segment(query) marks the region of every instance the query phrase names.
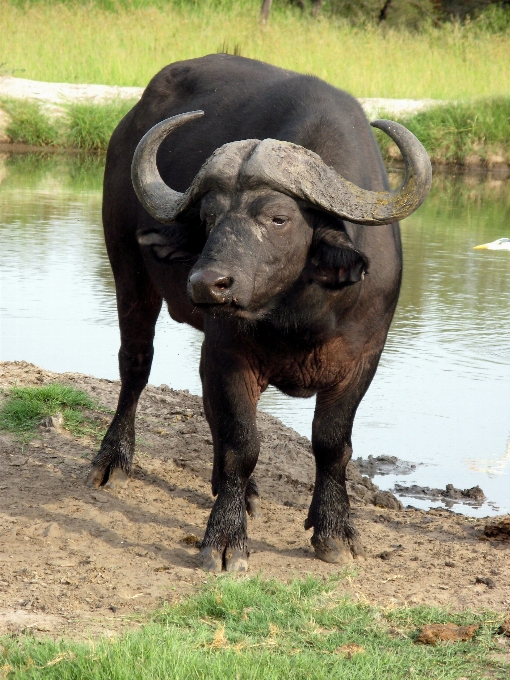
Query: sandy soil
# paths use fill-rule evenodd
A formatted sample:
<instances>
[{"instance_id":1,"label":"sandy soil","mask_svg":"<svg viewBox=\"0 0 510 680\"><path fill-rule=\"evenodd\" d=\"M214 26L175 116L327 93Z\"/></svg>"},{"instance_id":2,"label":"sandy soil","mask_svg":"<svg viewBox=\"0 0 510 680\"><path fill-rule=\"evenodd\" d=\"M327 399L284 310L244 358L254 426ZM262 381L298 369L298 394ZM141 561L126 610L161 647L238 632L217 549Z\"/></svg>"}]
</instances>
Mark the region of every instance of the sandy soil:
<instances>
[{"instance_id":1,"label":"sandy soil","mask_svg":"<svg viewBox=\"0 0 510 680\"><path fill-rule=\"evenodd\" d=\"M42 104L50 115L65 115L64 104L72 102L86 102L99 104L106 101L118 99L135 100L140 98L145 88L111 86L91 84L77 84L44 82L8 76L2 76L0 80L0 96L21 99L35 100ZM415 100L409 99L361 98L359 100L369 118L374 119L383 113L398 116L405 114L413 114L425 109L445 103L441 101L429 99ZM9 139L5 131L10 121L6 113L0 109L0 143L8 143Z\"/></svg>"},{"instance_id":2,"label":"sandy soil","mask_svg":"<svg viewBox=\"0 0 510 680\"><path fill-rule=\"evenodd\" d=\"M7 433L0 433L0 633L30 629L37 633L83 637L99 633L114 634L125 626L134 626L150 608L193 591L206 577L199 567L195 536L201 539L212 503L209 483L212 455L211 441L200 398L162 386L148 388L142 396L137 423L137 449L133 477L122 491L90 490L83 483L96 447L91 441L76 439L58 427L41 427L35 439L23 448ZM471 607L510 613L510 541L487 540L483 533L486 522L442 510L421 511L377 507L374 502L399 507L393 496L382 494L351 464L348 485L353 503L353 514L369 554L365 562L356 562L338 588L357 599L387 606L421 603L447 605L456 610ZM259 423L263 447L256 473L262 497L263 519L249 522L251 572L282 579L337 573L340 568L315 560L303 523L310 500L313 480L313 462L309 442L271 416L260 413ZM120 384L78 374L54 374L24 362L0 363L0 387L63 382L89 392L101 405L114 409ZM94 417L105 426L110 415L94 411Z\"/></svg>"}]
</instances>

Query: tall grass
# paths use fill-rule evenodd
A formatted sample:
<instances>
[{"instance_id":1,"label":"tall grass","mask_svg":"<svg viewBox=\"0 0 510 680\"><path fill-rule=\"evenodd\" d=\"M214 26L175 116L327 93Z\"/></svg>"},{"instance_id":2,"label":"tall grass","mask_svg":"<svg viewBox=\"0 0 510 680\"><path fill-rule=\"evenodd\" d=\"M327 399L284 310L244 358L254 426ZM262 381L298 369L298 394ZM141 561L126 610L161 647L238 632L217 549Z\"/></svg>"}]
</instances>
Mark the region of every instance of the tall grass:
<instances>
[{"instance_id":1,"label":"tall grass","mask_svg":"<svg viewBox=\"0 0 510 680\"><path fill-rule=\"evenodd\" d=\"M275 4L270 23L264 28L258 22L259 2L254 0L206 0L193 2L133 1L92 4L40 2L16 3L0 0L0 62L5 73L46 81L144 86L159 69L173 61L195 57L221 50L223 45L239 45L242 55L306 73L312 73L360 97L397 97L455 99L508 94L510 79L510 32L488 34L456 24L447 24L442 28L428 28L421 33L394 29L382 30L371 24L356 28L344 20L332 17L315 20L292 7Z\"/></svg>"},{"instance_id":2,"label":"tall grass","mask_svg":"<svg viewBox=\"0 0 510 680\"><path fill-rule=\"evenodd\" d=\"M454 165L472 162L476 164L480 162L490 166L496 163L506 162L510 164L510 96L475 100L435 107L411 116L402 117L399 121L411 130L422 142L433 162ZM396 148L387 136L378 132L377 137L385 156L391 156ZM388 114L388 118L396 118Z\"/></svg>"},{"instance_id":3,"label":"tall grass","mask_svg":"<svg viewBox=\"0 0 510 680\"><path fill-rule=\"evenodd\" d=\"M259 578L236 580L227 577L209 581L198 595L157 613L153 622L139 630L125 633L119 638L84 644L74 642L37 640L28 636L2 639L5 675L11 680L42 678L64 680L201 680L322 680L329 677L338 680L406 680L410 677L431 680L457 680L462 677L504 679L508 677L509 665L503 661L490 658L488 653L498 647L494 635L503 616L475 613L449 615L446 611L429 607L403 608L385 611L369 605L351 602L334 592L335 581L325 582L310 577L285 584ZM480 624L476 639L466 643L427 645L415 645L416 632L423 624L449 622L461 624Z\"/></svg>"},{"instance_id":4,"label":"tall grass","mask_svg":"<svg viewBox=\"0 0 510 680\"><path fill-rule=\"evenodd\" d=\"M424 145L432 161L437 164L463 165L469 160L488 166L504 162L510 164L510 97L499 97L442 105L399 120L415 134ZM124 101L101 104L71 104L66 107L66 115L57 121L48 117L37 103L3 99L0 104L13 118L6 131L12 141L45 147L57 146L89 151L105 151L113 129L134 103ZM385 159L399 157L398 150L389 137L381 132L375 131ZM396 119L388 113L387 118Z\"/></svg>"},{"instance_id":5,"label":"tall grass","mask_svg":"<svg viewBox=\"0 0 510 680\"><path fill-rule=\"evenodd\" d=\"M61 147L78 149L88 151L105 151L112 133L121 118L128 112L135 102L122 100L106 102L102 104L84 103L74 103L65 105L63 115L56 117L46 110L38 102L5 98L0 98L0 107L8 113L11 119L5 131L12 142L45 147Z\"/></svg>"}]
</instances>

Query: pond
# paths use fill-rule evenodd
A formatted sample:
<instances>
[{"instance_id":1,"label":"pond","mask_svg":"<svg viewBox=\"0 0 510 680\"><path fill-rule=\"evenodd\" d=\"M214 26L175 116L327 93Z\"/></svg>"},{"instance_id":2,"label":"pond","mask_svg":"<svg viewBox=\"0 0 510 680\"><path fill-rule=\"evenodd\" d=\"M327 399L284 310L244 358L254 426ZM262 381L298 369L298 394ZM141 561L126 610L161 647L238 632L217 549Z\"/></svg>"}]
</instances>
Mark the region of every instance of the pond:
<instances>
[{"instance_id":1,"label":"pond","mask_svg":"<svg viewBox=\"0 0 510 680\"><path fill-rule=\"evenodd\" d=\"M396 483L444 488L448 482L462 489L480 485L489 500L479 509L454 504L453 510L484 515L510 511L510 252L475 251L472 246L510 235L510 180L485 179L478 176L448 177L437 175L430 196L417 213L401 223L405 260L403 285L399 305L376 376L357 413L353 435L354 457L395 456L416 466L410 474L397 473L373 478L384 490ZM116 380L118 335L114 287L102 237L101 212L102 163L99 159L24 154L0 157L1 319L0 359L26 360L53 371L75 371ZM151 382L201 393L198 371L201 333L172 321L163 312L158 322ZM270 388L259 406L309 438L315 400L291 399ZM403 496L402 501L420 508L436 504Z\"/></svg>"}]
</instances>

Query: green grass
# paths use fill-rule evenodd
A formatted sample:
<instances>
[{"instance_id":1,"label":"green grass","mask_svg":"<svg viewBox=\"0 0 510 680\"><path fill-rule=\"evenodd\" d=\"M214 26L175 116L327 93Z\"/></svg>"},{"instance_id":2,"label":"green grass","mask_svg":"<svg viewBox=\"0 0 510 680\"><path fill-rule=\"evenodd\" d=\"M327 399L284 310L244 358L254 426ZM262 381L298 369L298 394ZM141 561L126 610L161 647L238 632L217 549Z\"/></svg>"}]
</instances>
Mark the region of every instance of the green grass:
<instances>
[{"instance_id":1,"label":"green grass","mask_svg":"<svg viewBox=\"0 0 510 680\"><path fill-rule=\"evenodd\" d=\"M84 392L67 385L57 384L51 384L46 386L36 387L15 387L8 390L6 398L0 409L0 428L14 434L21 442L26 443L36 434L37 428L46 417L62 414L64 427L74 435L79 437L87 435L99 436L98 428L94 419L83 413L84 409L98 409L97 404Z\"/></svg>"},{"instance_id":2,"label":"green grass","mask_svg":"<svg viewBox=\"0 0 510 680\"><path fill-rule=\"evenodd\" d=\"M434 163L461 165L471 156L478 155L482 162L489 165L497 158L510 164L510 96L484 99L439 106L412 116L400 118L388 114L388 117L404 124L421 140ZM3 99L1 104L13 119L6 130L13 141L35 145L73 148L86 151L105 151L112 132L119 121L132 106L133 102L114 101L107 104L75 104L67 106L67 115L56 123L52 122L37 103ZM388 137L382 133L376 132L384 156L389 160L397 149Z\"/></svg>"},{"instance_id":3,"label":"green grass","mask_svg":"<svg viewBox=\"0 0 510 680\"><path fill-rule=\"evenodd\" d=\"M492 164L496 156L510 164L510 96L469 101L436 107L417 114L399 119L389 115L387 116L405 125L419 138L434 163L462 164L471 156L479 156L484 163ZM392 142L385 134L377 133L378 140L387 158L391 150Z\"/></svg>"},{"instance_id":4,"label":"green grass","mask_svg":"<svg viewBox=\"0 0 510 680\"><path fill-rule=\"evenodd\" d=\"M45 81L145 86L155 73L168 63L219 51L224 45L240 47L241 54L301 72L312 73L360 97L388 97L431 98L454 100L485 96L508 95L510 79L510 31L491 32L475 21L466 24L448 23L441 27L425 26L420 33L398 27L379 27L369 20L354 26L348 19L326 12L318 21L287 3L275 1L270 22L265 28L258 24L260 2L255 0L215 0L189 1L137 0L121 2L12 2L0 0L0 63L4 73Z\"/></svg>"},{"instance_id":5,"label":"green grass","mask_svg":"<svg viewBox=\"0 0 510 680\"><path fill-rule=\"evenodd\" d=\"M111 134L122 117L131 109L135 102L115 101L105 104L73 104L68 106L68 111L65 123L65 130L63 134L63 143L67 146L89 151L102 151L106 150Z\"/></svg>"},{"instance_id":6,"label":"green grass","mask_svg":"<svg viewBox=\"0 0 510 680\"><path fill-rule=\"evenodd\" d=\"M1 97L0 106L10 116L11 120L6 129L6 133L14 143L22 143L44 147L58 147L73 148L86 151L105 151L110 137L117 124L133 105L133 101L116 100L102 104L78 103L67 104L64 108L64 114L57 117L37 102Z\"/></svg>"},{"instance_id":7,"label":"green grass","mask_svg":"<svg viewBox=\"0 0 510 680\"><path fill-rule=\"evenodd\" d=\"M37 640L28 636L0 639L3 649L0 670L6 680L42 678L64 680L171 680L175 679L242 680L311 680L329 678L340 680L407 680L411 678L434 680L457 680L461 677L477 680L486 676L494 680L508 678L509 665L489 658L490 652L498 647L494 635L502 617L486 613L449 614L443 610L424 607L387 610L351 601L338 595L335 588L338 579L324 581L311 577L286 584L260 578L241 579L223 578L209 579L198 594L176 605L162 607L142 629L123 633L118 639L93 641L88 644L66 641ZM473 641L461 643L441 643L433 647L414 644L420 625L450 621L460 624L478 623L480 627Z\"/></svg>"},{"instance_id":8,"label":"green grass","mask_svg":"<svg viewBox=\"0 0 510 680\"><path fill-rule=\"evenodd\" d=\"M7 99L0 99L1 108L10 116L11 120L6 131L12 141L37 146L45 146L54 145L57 141L59 137L59 125L54 122L50 118L43 110L39 103L25 100Z\"/></svg>"}]
</instances>

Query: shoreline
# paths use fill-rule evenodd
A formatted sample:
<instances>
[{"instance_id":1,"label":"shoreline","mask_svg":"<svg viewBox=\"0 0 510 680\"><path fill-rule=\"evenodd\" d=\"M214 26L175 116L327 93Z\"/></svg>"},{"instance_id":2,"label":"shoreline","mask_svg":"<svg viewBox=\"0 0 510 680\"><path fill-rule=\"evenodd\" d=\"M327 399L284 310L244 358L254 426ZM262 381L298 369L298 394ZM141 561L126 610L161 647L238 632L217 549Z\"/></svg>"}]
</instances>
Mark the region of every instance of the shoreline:
<instances>
[{"instance_id":1,"label":"shoreline","mask_svg":"<svg viewBox=\"0 0 510 680\"><path fill-rule=\"evenodd\" d=\"M145 88L44 82L10 77L0 77L0 153L76 153L82 151L104 153L110 136L117 123L142 95ZM409 127L422 140L430 156L435 172L480 173L493 175L498 179L506 179L510 174L510 155L505 141L486 141L487 133L485 129L476 131L472 122L473 111L480 107L499 109L503 106L510 107L503 99L487 99L469 103L448 102L443 100L421 99L357 98L368 118L389 117ZM402 167L400 151L388 137L377 135L384 159L392 170ZM457 121L452 140L446 138L452 134L451 119L460 117L467 120ZM494 117L493 111L489 111L488 118Z\"/></svg>"},{"instance_id":2,"label":"shoreline","mask_svg":"<svg viewBox=\"0 0 510 680\"><path fill-rule=\"evenodd\" d=\"M142 394L137 415L137 448L131 477L126 487L116 490L87 488L83 482L98 445L93 436L73 434L56 422L40 425L33 439L23 447L9 432L0 432L0 460L5 471L5 486L0 498L0 531L4 540L0 555L4 578L10 582L9 594L0 592L0 634L6 613L15 625L14 602L29 599L41 625L55 634L79 635L83 625L94 626L95 617L102 619L118 612L109 622L118 630L124 628L124 619L156 606L162 597L168 597L168 579L183 581L187 592L192 592L203 579L196 543L203 535L213 500L210 489L212 445L200 398L162 385L147 387ZM350 464L348 478L352 514L367 551L366 561L354 562L355 572L341 585L344 594L384 606L432 605L461 610L481 607L506 613L510 589L509 538L490 533L506 516L472 518L443 508L420 510L392 502L391 494L374 491L371 480ZM315 560L308 532L302 529L313 490L314 464L309 441L264 412L257 414L262 447L257 467L263 521L249 520L250 573L284 581L302 573L326 579L338 572L339 566ZM52 373L25 361L0 362L0 403L10 387L64 384L86 392L99 406L86 412L101 431L108 426L118 397L119 382L76 373ZM34 590L20 571L26 563L26 550L30 548L31 568L42 574L51 563L51 575L44 576L45 586ZM61 592L61 583L68 580L71 566L76 587ZM96 579L98 568L108 576L104 582ZM491 575L491 587L478 579ZM132 597L139 592L144 594L142 602Z\"/></svg>"}]
</instances>

